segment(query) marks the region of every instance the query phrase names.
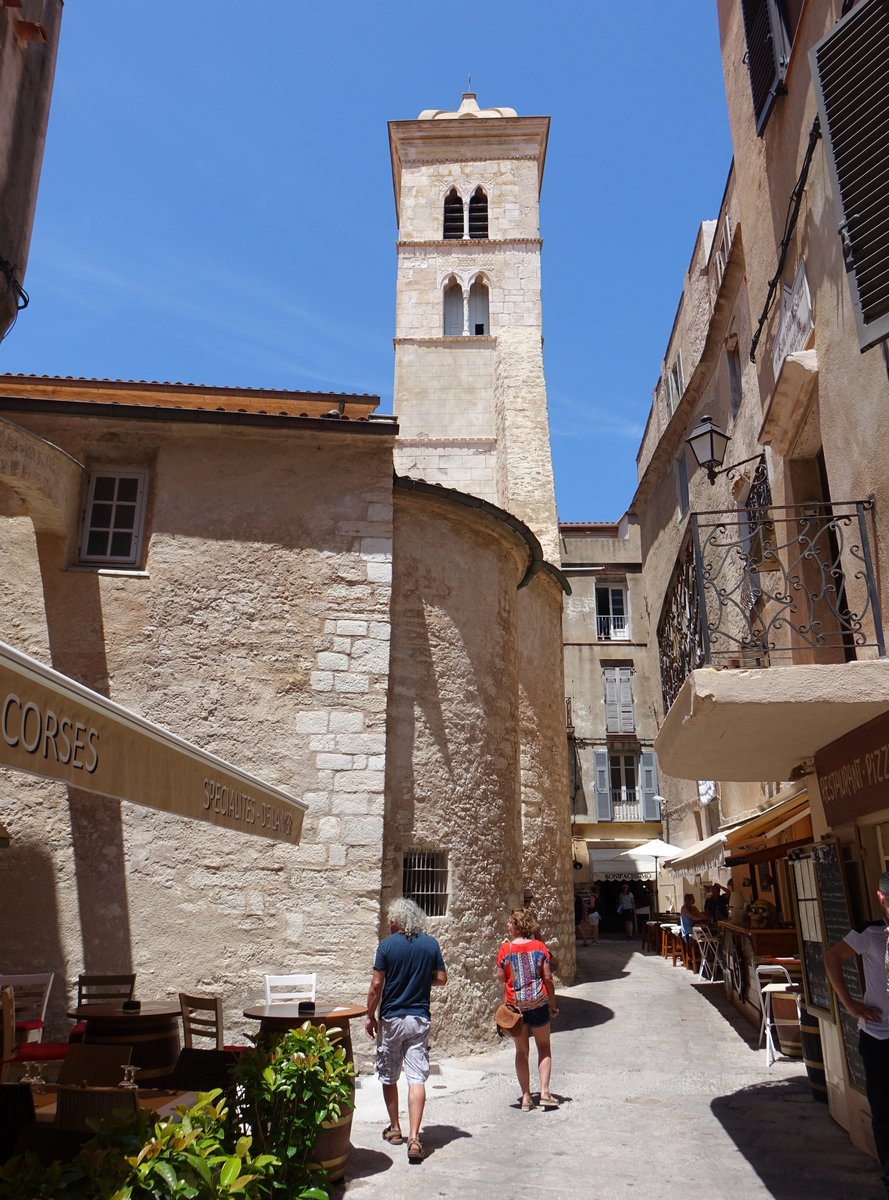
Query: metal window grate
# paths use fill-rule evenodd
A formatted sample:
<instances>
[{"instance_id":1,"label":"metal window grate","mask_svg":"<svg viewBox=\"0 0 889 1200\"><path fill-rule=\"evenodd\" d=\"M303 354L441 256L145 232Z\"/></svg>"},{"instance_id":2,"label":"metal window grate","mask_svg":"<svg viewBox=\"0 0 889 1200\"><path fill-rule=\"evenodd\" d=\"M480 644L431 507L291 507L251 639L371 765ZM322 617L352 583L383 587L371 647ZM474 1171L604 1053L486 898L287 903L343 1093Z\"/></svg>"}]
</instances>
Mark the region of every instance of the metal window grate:
<instances>
[{"instance_id":1,"label":"metal window grate","mask_svg":"<svg viewBox=\"0 0 889 1200\"><path fill-rule=\"evenodd\" d=\"M446 853L423 850L413 850L405 853L403 864L403 896L414 901L428 916L441 916L446 914L448 901L448 866Z\"/></svg>"}]
</instances>

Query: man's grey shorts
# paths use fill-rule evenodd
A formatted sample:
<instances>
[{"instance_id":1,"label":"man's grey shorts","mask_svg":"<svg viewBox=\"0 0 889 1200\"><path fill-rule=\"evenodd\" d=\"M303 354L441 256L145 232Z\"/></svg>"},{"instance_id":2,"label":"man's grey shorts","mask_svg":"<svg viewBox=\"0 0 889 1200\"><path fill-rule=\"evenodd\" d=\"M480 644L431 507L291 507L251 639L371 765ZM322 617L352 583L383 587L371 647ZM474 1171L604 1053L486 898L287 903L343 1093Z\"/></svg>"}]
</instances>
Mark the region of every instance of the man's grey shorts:
<instances>
[{"instance_id":1,"label":"man's grey shorts","mask_svg":"<svg viewBox=\"0 0 889 1200\"><path fill-rule=\"evenodd\" d=\"M403 1067L408 1084L424 1084L429 1076L428 1042L431 1024L429 1019L414 1015L382 1019L379 1024L380 1031L376 1057L376 1068L380 1081L386 1085L398 1082Z\"/></svg>"}]
</instances>

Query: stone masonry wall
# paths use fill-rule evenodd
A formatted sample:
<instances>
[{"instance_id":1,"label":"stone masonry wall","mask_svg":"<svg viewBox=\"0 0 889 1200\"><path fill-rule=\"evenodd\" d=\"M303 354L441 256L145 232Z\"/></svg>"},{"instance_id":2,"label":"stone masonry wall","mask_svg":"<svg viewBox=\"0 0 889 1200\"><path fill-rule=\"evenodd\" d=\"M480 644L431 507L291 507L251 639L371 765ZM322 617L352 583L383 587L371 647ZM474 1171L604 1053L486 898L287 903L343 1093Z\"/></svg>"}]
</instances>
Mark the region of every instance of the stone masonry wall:
<instances>
[{"instance_id":1,"label":"stone masonry wall","mask_svg":"<svg viewBox=\"0 0 889 1200\"><path fill-rule=\"evenodd\" d=\"M401 894L403 853L409 849L437 850L448 854L450 892L447 916L430 919L430 932L440 940L450 976L449 987L433 991L433 1039L436 1052L484 1045L492 1039L491 1017L498 995L494 966L509 909L521 901L522 855L519 792L519 755L517 586L528 558L524 543L496 520L454 502L396 492L390 711L391 730L387 759L387 811L383 881L383 901Z\"/></svg>"},{"instance_id":2,"label":"stone masonry wall","mask_svg":"<svg viewBox=\"0 0 889 1200\"><path fill-rule=\"evenodd\" d=\"M355 1000L365 995L378 928L385 766L392 538L391 441L331 435L115 422L112 429L83 419L32 418L29 423L83 462L150 467L145 573L69 569L62 539L35 538L21 517L1 520L0 639L8 640L191 741L303 799L309 805L301 847L288 847L62 788L9 772L0 774L0 818L12 835L11 847L0 855L0 887L6 912L0 954L8 971L41 965L56 971L50 1033L62 1034L65 997L80 970L137 970L137 995L171 997L181 989L219 991L225 1001L228 1037L242 1038L241 1008L260 997L264 971L317 970L319 997Z\"/></svg>"}]
</instances>

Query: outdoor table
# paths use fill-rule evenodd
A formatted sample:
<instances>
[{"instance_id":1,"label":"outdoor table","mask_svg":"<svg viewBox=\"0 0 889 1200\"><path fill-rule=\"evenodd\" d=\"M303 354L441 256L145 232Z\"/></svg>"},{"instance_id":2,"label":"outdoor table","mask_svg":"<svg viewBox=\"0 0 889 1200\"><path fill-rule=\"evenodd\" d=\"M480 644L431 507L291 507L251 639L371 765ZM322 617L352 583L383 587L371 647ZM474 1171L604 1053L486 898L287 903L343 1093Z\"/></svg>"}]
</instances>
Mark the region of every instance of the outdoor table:
<instances>
[{"instance_id":1,"label":"outdoor table","mask_svg":"<svg viewBox=\"0 0 889 1200\"><path fill-rule=\"evenodd\" d=\"M281 1004L257 1005L244 1010L243 1015L249 1019L260 1022L260 1035L281 1035L308 1022L313 1025L323 1025L341 1030L340 1038L332 1037L331 1040L340 1040L345 1050L347 1061L354 1062L349 1021L367 1014L366 1006L351 1004L316 1004L314 1013L300 1013L298 1004Z\"/></svg>"},{"instance_id":2,"label":"outdoor table","mask_svg":"<svg viewBox=\"0 0 889 1200\"><path fill-rule=\"evenodd\" d=\"M86 1022L84 1043L101 1044L116 1044L132 1047L132 1063L137 1067L136 1082L143 1086L163 1086L169 1079L175 1067L180 1048L180 1008L178 1002L167 1001L163 1002L142 1002L139 1010L124 1010L121 1004L86 1004L69 1011L68 1016L74 1020Z\"/></svg>"}]
</instances>

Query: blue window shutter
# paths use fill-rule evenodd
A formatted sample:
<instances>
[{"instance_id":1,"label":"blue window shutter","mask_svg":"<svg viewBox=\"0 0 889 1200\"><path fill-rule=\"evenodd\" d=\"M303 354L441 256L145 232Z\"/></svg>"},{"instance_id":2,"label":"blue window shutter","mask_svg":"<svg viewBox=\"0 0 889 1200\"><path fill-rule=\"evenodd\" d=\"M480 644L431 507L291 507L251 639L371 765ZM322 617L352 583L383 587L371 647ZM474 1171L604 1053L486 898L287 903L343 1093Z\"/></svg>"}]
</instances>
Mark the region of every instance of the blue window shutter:
<instances>
[{"instance_id":1,"label":"blue window shutter","mask_svg":"<svg viewBox=\"0 0 889 1200\"><path fill-rule=\"evenodd\" d=\"M660 819L659 805L656 799L658 785L657 780L656 754L652 751L643 751L640 756L640 765L642 804L642 821L656 821Z\"/></svg>"},{"instance_id":2,"label":"blue window shutter","mask_svg":"<svg viewBox=\"0 0 889 1200\"><path fill-rule=\"evenodd\" d=\"M603 750L594 752L595 768L595 783L596 817L597 821L612 821L612 810L609 771L609 759L608 752Z\"/></svg>"}]
</instances>

